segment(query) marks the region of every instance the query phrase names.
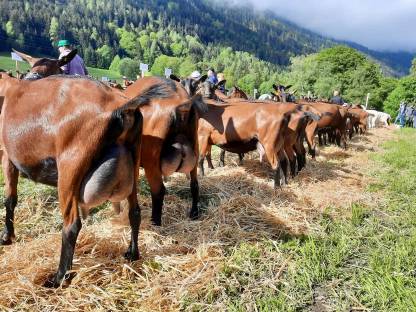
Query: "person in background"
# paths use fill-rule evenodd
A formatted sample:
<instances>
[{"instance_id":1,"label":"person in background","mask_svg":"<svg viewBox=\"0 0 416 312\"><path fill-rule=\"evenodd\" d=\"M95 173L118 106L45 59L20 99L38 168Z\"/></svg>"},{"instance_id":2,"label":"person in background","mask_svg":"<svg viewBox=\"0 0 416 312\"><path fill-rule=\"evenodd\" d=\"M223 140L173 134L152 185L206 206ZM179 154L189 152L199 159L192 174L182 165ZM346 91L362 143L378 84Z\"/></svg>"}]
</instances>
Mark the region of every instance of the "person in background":
<instances>
[{"instance_id":1,"label":"person in background","mask_svg":"<svg viewBox=\"0 0 416 312\"><path fill-rule=\"evenodd\" d=\"M402 129L405 125L405 117L407 109L407 104L403 102L401 102L400 105L398 112L395 122L396 125L398 121Z\"/></svg>"},{"instance_id":2,"label":"person in background","mask_svg":"<svg viewBox=\"0 0 416 312\"><path fill-rule=\"evenodd\" d=\"M344 103L344 102L340 95L339 96L339 91L334 91L333 96L330 101L333 104L343 105Z\"/></svg>"},{"instance_id":3,"label":"person in background","mask_svg":"<svg viewBox=\"0 0 416 312\"><path fill-rule=\"evenodd\" d=\"M198 80L201 76L200 72L196 70L197 71L193 71L190 76L191 79Z\"/></svg>"},{"instance_id":4,"label":"person in background","mask_svg":"<svg viewBox=\"0 0 416 312\"><path fill-rule=\"evenodd\" d=\"M413 121L413 106L408 105L405 114L405 126L412 127Z\"/></svg>"},{"instance_id":5,"label":"person in background","mask_svg":"<svg viewBox=\"0 0 416 312\"><path fill-rule=\"evenodd\" d=\"M220 82L222 81L225 80L225 75L222 73L218 73L217 78L219 83ZM226 92L225 85L223 84L218 87L218 90L224 94L226 94Z\"/></svg>"},{"instance_id":6,"label":"person in background","mask_svg":"<svg viewBox=\"0 0 416 312\"><path fill-rule=\"evenodd\" d=\"M211 84L216 85L218 83L218 79L214 69L210 68L212 69L209 69L207 75L208 75L207 82L208 80Z\"/></svg>"},{"instance_id":7,"label":"person in background","mask_svg":"<svg viewBox=\"0 0 416 312\"><path fill-rule=\"evenodd\" d=\"M77 54L69 63L61 67L61 70L62 68L64 74L69 75L79 75L84 76L88 75L88 71L86 67L82 58ZM60 40L58 43L58 48L60 55L59 54L59 59L60 59L65 56L71 52L70 42L67 40Z\"/></svg>"},{"instance_id":8,"label":"person in background","mask_svg":"<svg viewBox=\"0 0 416 312\"><path fill-rule=\"evenodd\" d=\"M413 117L413 128L416 128L416 107L414 104L412 113Z\"/></svg>"}]
</instances>

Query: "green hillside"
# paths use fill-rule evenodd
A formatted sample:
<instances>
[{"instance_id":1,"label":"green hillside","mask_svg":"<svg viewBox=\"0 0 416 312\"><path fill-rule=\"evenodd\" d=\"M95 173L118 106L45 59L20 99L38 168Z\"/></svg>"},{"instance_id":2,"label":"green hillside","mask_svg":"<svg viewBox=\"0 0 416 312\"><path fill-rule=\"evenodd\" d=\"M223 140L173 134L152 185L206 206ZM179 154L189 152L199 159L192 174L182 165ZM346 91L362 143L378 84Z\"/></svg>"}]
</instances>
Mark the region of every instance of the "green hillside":
<instances>
[{"instance_id":1,"label":"green hillside","mask_svg":"<svg viewBox=\"0 0 416 312\"><path fill-rule=\"evenodd\" d=\"M0 40L2 44L0 48L7 51L12 47L41 54L52 55L56 50L53 46L57 39L64 37L74 42L88 65L101 68L108 68L116 55L128 57L152 64L157 56L163 55L179 57L190 57L195 62L210 59L219 54L219 48L231 47L235 51L246 51L259 59L280 66L289 65L291 56L309 54L339 43L335 41L306 30L279 18L270 12L258 12L248 5L229 6L223 2L211 0L63 0L56 1L42 0L18 0L12 1L0 0ZM407 74L412 57L410 53L380 53L352 43L345 43L394 68L395 74Z\"/></svg>"}]
</instances>

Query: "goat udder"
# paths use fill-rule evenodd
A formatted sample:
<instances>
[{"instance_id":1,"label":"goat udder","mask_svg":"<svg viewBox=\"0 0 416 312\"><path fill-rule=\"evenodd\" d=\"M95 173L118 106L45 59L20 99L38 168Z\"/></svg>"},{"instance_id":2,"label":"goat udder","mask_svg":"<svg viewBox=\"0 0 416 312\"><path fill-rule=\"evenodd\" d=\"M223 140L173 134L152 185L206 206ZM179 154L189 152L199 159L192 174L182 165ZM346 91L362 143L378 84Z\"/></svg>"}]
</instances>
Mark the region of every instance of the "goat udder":
<instances>
[{"instance_id":1,"label":"goat udder","mask_svg":"<svg viewBox=\"0 0 416 312\"><path fill-rule=\"evenodd\" d=\"M80 191L80 203L81 207L86 209L97 206L108 200L114 202L118 202L128 197L131 192L134 179L134 166L131 154L122 146L117 146L109 149L94 168L87 174L82 183Z\"/></svg>"},{"instance_id":2,"label":"goat udder","mask_svg":"<svg viewBox=\"0 0 416 312\"><path fill-rule=\"evenodd\" d=\"M178 136L175 143L171 144L164 152L162 156L161 163L161 169L164 176L168 176L176 172L186 173L190 173L192 169L196 166L197 156L194 151L189 141L182 136Z\"/></svg>"}]
</instances>

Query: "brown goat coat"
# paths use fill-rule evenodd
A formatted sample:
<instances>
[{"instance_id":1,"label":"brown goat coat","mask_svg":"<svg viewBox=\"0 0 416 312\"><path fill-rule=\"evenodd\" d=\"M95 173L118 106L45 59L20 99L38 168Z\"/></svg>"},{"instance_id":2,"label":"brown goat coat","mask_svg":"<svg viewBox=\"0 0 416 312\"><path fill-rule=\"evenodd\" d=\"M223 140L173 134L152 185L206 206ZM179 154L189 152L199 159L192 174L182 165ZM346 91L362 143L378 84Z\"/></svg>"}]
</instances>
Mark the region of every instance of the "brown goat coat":
<instances>
[{"instance_id":1,"label":"brown goat coat","mask_svg":"<svg viewBox=\"0 0 416 312\"><path fill-rule=\"evenodd\" d=\"M125 95L132 98L154 83L161 83L169 84L172 90L171 97L164 99L153 99L150 105L142 108L143 120L143 129L141 163L150 187L152 196L152 221L157 225L161 225L162 208L165 189L163 182L163 176L168 176L175 172L189 173L191 178L192 206L190 214L193 219L199 215L198 206L199 195L197 175L198 145L197 134L199 113L194 104L195 98L191 99L181 84L172 80L164 80L154 77L147 77L137 81L125 90Z\"/></svg>"},{"instance_id":2,"label":"brown goat coat","mask_svg":"<svg viewBox=\"0 0 416 312\"><path fill-rule=\"evenodd\" d=\"M304 166L306 162L306 152L303 143L305 136L312 156L315 157L315 138L314 138L317 126L317 121L305 117L304 112L310 112L320 118L321 113L313 107L304 104L300 105L293 103L286 103L270 101L249 101L239 100L235 98L226 100L226 103L230 105L237 105L242 103L259 105L275 105L279 114L292 113L286 134L284 137L284 150L290 161L292 177L296 174L296 157L298 161L298 170L301 170ZM208 147L207 155L206 157L210 168L213 168L211 157L211 151ZM224 150L222 150L220 164L224 165ZM239 153L240 163L241 163L243 155ZM288 174L284 172L286 176Z\"/></svg>"},{"instance_id":3,"label":"brown goat coat","mask_svg":"<svg viewBox=\"0 0 416 312\"><path fill-rule=\"evenodd\" d=\"M337 137L346 149L346 121L349 115L346 109L338 105L320 102L301 102L301 104L307 104L315 108L322 113L321 119L319 121L317 125L317 130L330 128L335 130Z\"/></svg>"},{"instance_id":4,"label":"brown goat coat","mask_svg":"<svg viewBox=\"0 0 416 312\"><path fill-rule=\"evenodd\" d=\"M364 109L357 107L352 107L354 108L349 108L348 111L352 113L352 124L351 126L357 130L359 129L361 134L365 133L367 129L368 119L369 114Z\"/></svg>"},{"instance_id":5,"label":"brown goat coat","mask_svg":"<svg viewBox=\"0 0 416 312\"><path fill-rule=\"evenodd\" d=\"M263 150L268 160L275 172L275 183L280 183L277 179L277 175L279 171L279 153L283 152L284 142L284 137L286 133L289 119L287 115L281 113L278 107L273 104L255 104L248 102L233 102L233 104L220 105L216 105L214 101L208 101L209 111L202 115L198 130L200 150L200 168L203 170L202 164L205 157L212 145L216 145L227 151L235 153L243 153L258 149ZM261 143L259 147L257 143Z\"/></svg>"},{"instance_id":6,"label":"brown goat coat","mask_svg":"<svg viewBox=\"0 0 416 312\"><path fill-rule=\"evenodd\" d=\"M65 78L56 76L34 81L0 80L0 96L4 97L1 118L1 143L4 149L3 160L3 169L5 176L6 210L6 227L1 236L1 244L10 244L14 236L13 217L17 199L18 172L38 182L58 186L59 205L63 216L63 235L61 257L59 269L53 280L47 281L46 285L55 287L59 285L72 265L72 259L77 235L81 227L79 207L86 211L93 205L109 200L117 200L128 197L130 216L130 224L132 228L132 238L127 255L132 261L138 258L137 238L140 220L140 214L136 192L136 175L138 171L134 164L140 161L140 136L142 124L142 118L135 101L128 101L127 97L99 82L83 78ZM119 160L112 171L109 179L103 181L102 188L94 184L92 190L100 191L110 185L109 192L93 197L94 203L86 202L82 192L91 190L89 182L95 177L88 175L99 171L107 154L114 152L114 159ZM124 181L119 172L133 172L132 181ZM132 167L126 169L129 159ZM109 183L118 178L115 184ZM127 106L127 102L133 106Z\"/></svg>"}]
</instances>

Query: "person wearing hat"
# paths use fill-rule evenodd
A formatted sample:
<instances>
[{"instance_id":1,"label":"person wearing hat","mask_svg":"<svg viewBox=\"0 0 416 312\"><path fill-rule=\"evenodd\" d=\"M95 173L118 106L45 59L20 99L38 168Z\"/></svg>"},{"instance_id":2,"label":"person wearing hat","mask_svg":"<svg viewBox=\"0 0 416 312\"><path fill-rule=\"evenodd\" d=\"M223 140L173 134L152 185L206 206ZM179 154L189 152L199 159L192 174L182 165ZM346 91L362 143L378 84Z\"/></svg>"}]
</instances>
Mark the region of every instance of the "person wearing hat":
<instances>
[{"instance_id":1,"label":"person wearing hat","mask_svg":"<svg viewBox=\"0 0 416 312\"><path fill-rule=\"evenodd\" d=\"M201 76L200 72L196 70L197 71L193 71L190 76L191 79L197 80L201 78Z\"/></svg>"},{"instance_id":2,"label":"person wearing hat","mask_svg":"<svg viewBox=\"0 0 416 312\"><path fill-rule=\"evenodd\" d=\"M86 67L82 58L77 54L69 63L61 67L61 70L62 68L64 74L69 75L79 75L84 76L88 75L88 71ZM65 56L71 52L70 43L68 40L60 40L58 43L58 48L60 55L59 54L59 59L60 59Z\"/></svg>"}]
</instances>

